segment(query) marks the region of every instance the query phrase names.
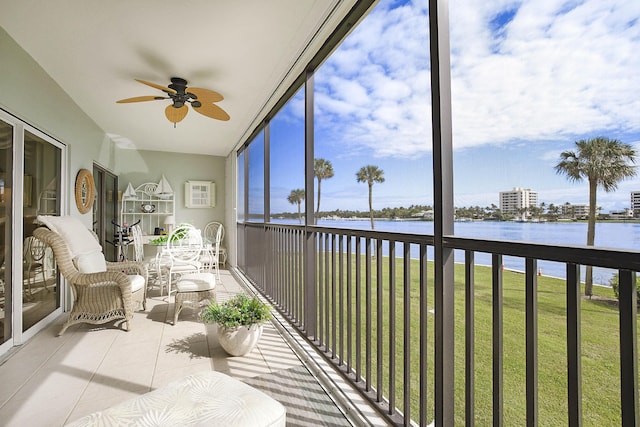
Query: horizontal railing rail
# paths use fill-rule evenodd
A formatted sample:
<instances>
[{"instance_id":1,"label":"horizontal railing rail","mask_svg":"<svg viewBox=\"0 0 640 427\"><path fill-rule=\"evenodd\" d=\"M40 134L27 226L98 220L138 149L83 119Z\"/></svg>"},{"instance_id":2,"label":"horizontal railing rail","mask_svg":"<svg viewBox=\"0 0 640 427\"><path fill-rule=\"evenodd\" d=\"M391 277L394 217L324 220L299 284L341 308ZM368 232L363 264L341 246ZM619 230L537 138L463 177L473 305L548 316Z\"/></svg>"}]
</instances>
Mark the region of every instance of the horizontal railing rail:
<instances>
[{"instance_id":1,"label":"horizontal railing rail","mask_svg":"<svg viewBox=\"0 0 640 427\"><path fill-rule=\"evenodd\" d=\"M449 236L445 236L442 243L447 247L455 249L468 250L479 252L494 253L525 258L534 258L540 260L579 264L607 268L640 271L640 251L608 248L567 245L557 245L528 242L523 242L496 240L488 240Z\"/></svg>"},{"instance_id":2,"label":"horizontal railing rail","mask_svg":"<svg viewBox=\"0 0 640 427\"><path fill-rule=\"evenodd\" d=\"M434 236L381 231L273 224L238 224L243 230L245 252L241 269L308 340L348 379L396 425L408 425L413 421L424 427L433 421L433 364L436 327L431 316L434 311L453 309L434 306L432 259L426 259L434 244ZM471 426L480 415L476 410L478 399L487 397L476 394L477 358L491 358L491 423L502 426L506 414L504 402L513 396L505 396L505 326L505 315L514 303L505 299L503 256L523 258L525 269L516 280L522 280L524 321L523 336L525 365L524 380L525 402L523 411L527 426L539 425L539 344L538 260L564 263L564 325L566 362L566 395L564 423L582 425L584 348L582 343L580 266L588 265L616 270L619 276L618 330L610 333L619 335L619 417L623 425L637 425L639 418L638 387L637 318L635 272L640 270L640 251L444 236L442 246L464 252L464 259L456 276L464 285L464 296L461 350L455 350L464 358L464 409L458 419ZM475 259L477 253L491 254L489 302L479 296ZM484 303L490 311L491 354L478 355L476 343L485 325L475 324L476 313ZM454 390L457 384L447 383L443 388Z\"/></svg>"}]
</instances>

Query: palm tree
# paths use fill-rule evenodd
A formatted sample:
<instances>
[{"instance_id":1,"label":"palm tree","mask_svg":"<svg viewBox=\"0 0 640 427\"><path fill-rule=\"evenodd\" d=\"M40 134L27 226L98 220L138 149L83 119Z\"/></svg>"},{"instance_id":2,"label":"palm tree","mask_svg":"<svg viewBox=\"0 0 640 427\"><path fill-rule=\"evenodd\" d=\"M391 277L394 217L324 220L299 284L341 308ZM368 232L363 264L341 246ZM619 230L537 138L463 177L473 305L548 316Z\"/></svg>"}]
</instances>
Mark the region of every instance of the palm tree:
<instances>
[{"instance_id":1,"label":"palm tree","mask_svg":"<svg viewBox=\"0 0 640 427\"><path fill-rule=\"evenodd\" d=\"M376 166L371 165L367 165L362 167L356 174L357 182L365 182L368 184L369 196L369 208L370 214L371 228L374 229L373 209L372 204L372 190L374 182L381 183L385 181L384 176L384 171L380 169Z\"/></svg>"},{"instance_id":2,"label":"palm tree","mask_svg":"<svg viewBox=\"0 0 640 427\"><path fill-rule=\"evenodd\" d=\"M314 159L314 175L317 179L318 183L317 190L317 207L316 211L315 222L317 222L317 218L319 214L320 210L321 183L323 179L327 179L333 177L334 173L333 167L330 161L322 158Z\"/></svg>"},{"instance_id":3,"label":"palm tree","mask_svg":"<svg viewBox=\"0 0 640 427\"><path fill-rule=\"evenodd\" d=\"M301 208L301 204L302 202L305 198L305 190L303 189L294 189L296 190L292 190L287 199L291 204L297 204L298 210L298 212L299 222L302 223Z\"/></svg>"},{"instance_id":4,"label":"palm tree","mask_svg":"<svg viewBox=\"0 0 640 427\"><path fill-rule=\"evenodd\" d=\"M520 220L522 221L526 221L529 215L530 211L530 207L528 206L524 206L516 209L516 212L519 217Z\"/></svg>"},{"instance_id":5,"label":"palm tree","mask_svg":"<svg viewBox=\"0 0 640 427\"><path fill-rule=\"evenodd\" d=\"M553 221L557 221L561 208L558 206L552 203L550 203L548 207L547 213L547 217L551 220Z\"/></svg>"},{"instance_id":6,"label":"palm tree","mask_svg":"<svg viewBox=\"0 0 640 427\"><path fill-rule=\"evenodd\" d=\"M577 151L565 151L560 154L560 161L555 167L556 173L566 175L571 182L579 182L586 178L589 185L589 208L587 238L587 246L593 246L595 241L595 226L597 206L596 202L597 188L600 187L607 192L615 191L619 181L635 176L635 160L636 152L631 145L623 143L618 140L600 136L591 139L575 141ZM585 295L592 297L592 266L586 266Z\"/></svg>"},{"instance_id":7,"label":"palm tree","mask_svg":"<svg viewBox=\"0 0 640 427\"><path fill-rule=\"evenodd\" d=\"M570 218L568 219L574 219L575 221L575 207L569 202L565 202L564 207L566 217Z\"/></svg>"}]
</instances>

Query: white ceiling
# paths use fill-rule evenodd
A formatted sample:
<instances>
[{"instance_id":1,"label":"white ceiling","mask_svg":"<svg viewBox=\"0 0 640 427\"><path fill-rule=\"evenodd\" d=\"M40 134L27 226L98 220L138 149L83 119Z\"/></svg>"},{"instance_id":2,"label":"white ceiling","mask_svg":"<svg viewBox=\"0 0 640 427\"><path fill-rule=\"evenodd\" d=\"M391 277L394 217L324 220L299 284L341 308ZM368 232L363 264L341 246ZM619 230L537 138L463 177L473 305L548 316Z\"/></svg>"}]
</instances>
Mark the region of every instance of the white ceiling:
<instances>
[{"instance_id":1,"label":"white ceiling","mask_svg":"<svg viewBox=\"0 0 640 427\"><path fill-rule=\"evenodd\" d=\"M99 1L77 0L0 0L0 25L116 143L138 149L227 156L253 130L264 114L291 83L353 4L355 0L194 0L178 1L156 0L117 0ZM165 94L133 79L141 79L167 86L173 76L186 78L188 86L213 89L226 98L217 104L232 117L228 122L211 119L190 110L186 118L174 128L163 113L170 100L117 104L117 100L136 96Z\"/></svg>"}]
</instances>

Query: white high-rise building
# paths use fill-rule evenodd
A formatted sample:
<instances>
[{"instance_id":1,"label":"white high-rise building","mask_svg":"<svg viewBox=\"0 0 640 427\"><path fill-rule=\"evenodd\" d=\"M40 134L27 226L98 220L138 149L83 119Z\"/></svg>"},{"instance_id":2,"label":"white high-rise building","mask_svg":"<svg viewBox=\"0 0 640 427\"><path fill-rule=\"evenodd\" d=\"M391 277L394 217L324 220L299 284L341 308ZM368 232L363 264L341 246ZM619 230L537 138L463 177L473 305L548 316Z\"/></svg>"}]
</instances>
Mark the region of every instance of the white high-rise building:
<instances>
[{"instance_id":1,"label":"white high-rise building","mask_svg":"<svg viewBox=\"0 0 640 427\"><path fill-rule=\"evenodd\" d=\"M533 207L537 207L538 199L538 193L530 189L520 188L513 188L513 190L509 191L500 192L499 203L500 211L504 214L512 215L524 221L531 214L528 212L523 212L521 209Z\"/></svg>"},{"instance_id":2,"label":"white high-rise building","mask_svg":"<svg viewBox=\"0 0 640 427\"><path fill-rule=\"evenodd\" d=\"M640 191L635 191L631 192L631 209L633 212L633 216L636 217L640 217Z\"/></svg>"}]
</instances>

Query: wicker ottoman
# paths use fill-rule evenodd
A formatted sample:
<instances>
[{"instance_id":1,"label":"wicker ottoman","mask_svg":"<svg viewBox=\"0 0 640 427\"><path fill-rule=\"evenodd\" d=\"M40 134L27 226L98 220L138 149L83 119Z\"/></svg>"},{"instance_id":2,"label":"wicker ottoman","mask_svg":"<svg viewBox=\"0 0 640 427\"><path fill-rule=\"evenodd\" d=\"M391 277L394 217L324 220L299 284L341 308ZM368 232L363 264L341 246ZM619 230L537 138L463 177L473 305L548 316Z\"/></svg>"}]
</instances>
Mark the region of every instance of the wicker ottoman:
<instances>
[{"instance_id":1,"label":"wicker ottoman","mask_svg":"<svg viewBox=\"0 0 640 427\"><path fill-rule=\"evenodd\" d=\"M126 401L103 411L96 412L73 422L68 426L141 425L210 426L232 426L237 427L248 426L286 426L286 410L284 406L264 393L240 381L213 370L192 375L140 396Z\"/></svg>"}]
</instances>

